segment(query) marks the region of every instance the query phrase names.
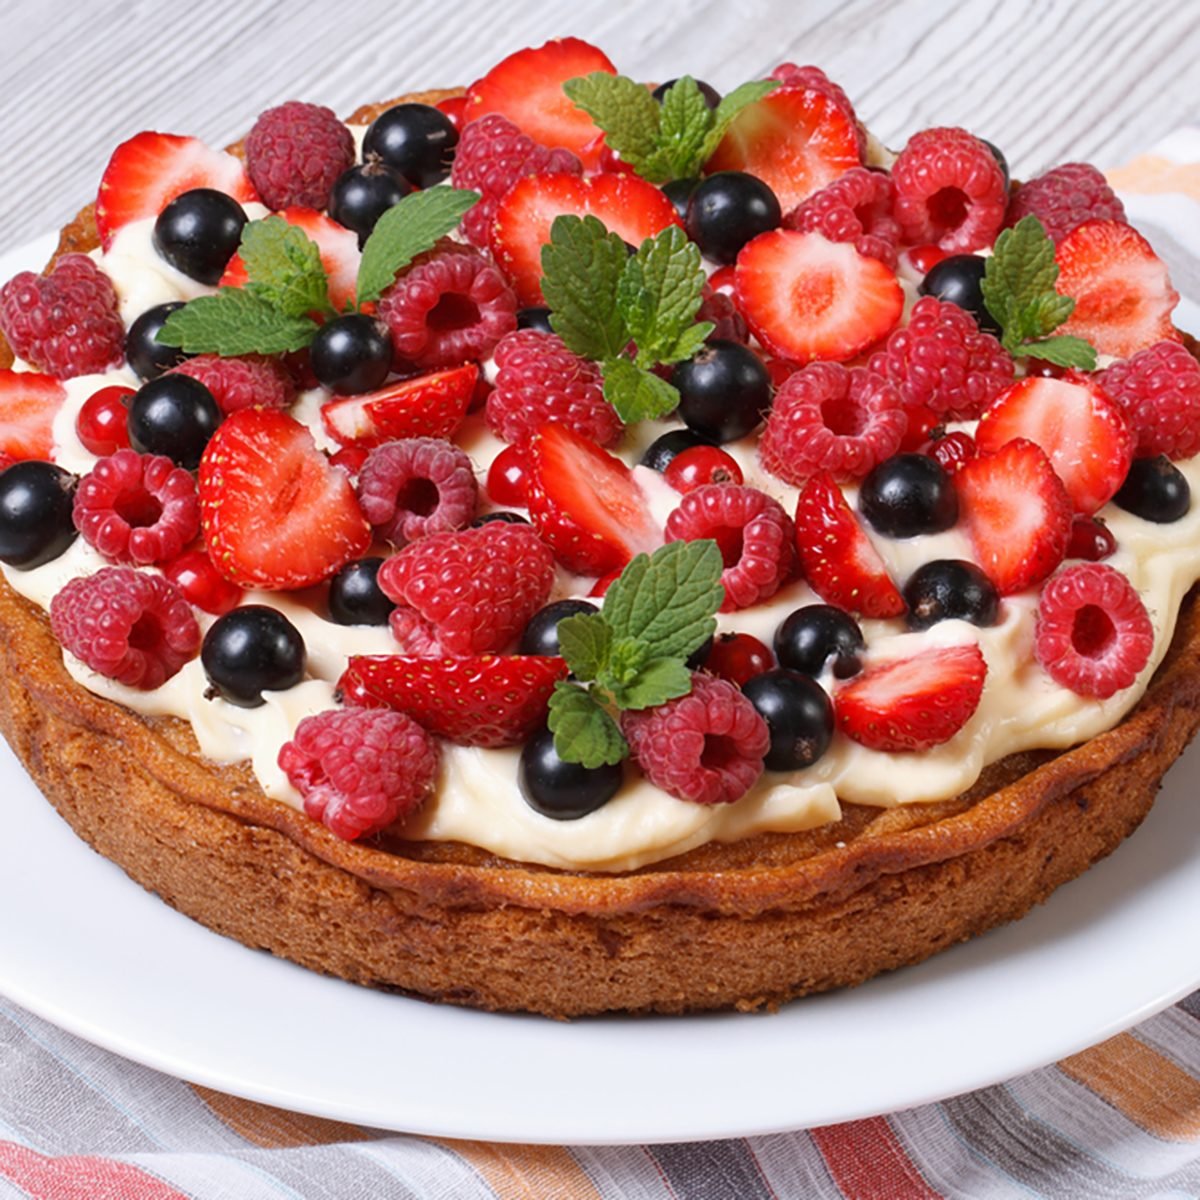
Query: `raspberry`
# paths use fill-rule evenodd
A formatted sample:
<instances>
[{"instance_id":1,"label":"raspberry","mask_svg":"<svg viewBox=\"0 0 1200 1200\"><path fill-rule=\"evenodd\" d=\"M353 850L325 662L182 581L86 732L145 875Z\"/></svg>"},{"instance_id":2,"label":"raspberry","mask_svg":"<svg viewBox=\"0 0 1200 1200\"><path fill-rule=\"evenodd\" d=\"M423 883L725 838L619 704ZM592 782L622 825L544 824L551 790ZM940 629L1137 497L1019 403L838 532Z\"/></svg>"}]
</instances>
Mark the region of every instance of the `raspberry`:
<instances>
[{"instance_id":1,"label":"raspberry","mask_svg":"<svg viewBox=\"0 0 1200 1200\"><path fill-rule=\"evenodd\" d=\"M259 116L246 139L245 152L248 173L264 204L274 210L297 206L320 210L327 208L331 190L339 175L354 164L356 151L353 135L328 107L291 100L282 105L266 110Z\"/></svg>"},{"instance_id":2,"label":"raspberry","mask_svg":"<svg viewBox=\"0 0 1200 1200\"><path fill-rule=\"evenodd\" d=\"M785 86L797 86L821 93L836 104L854 126L860 159L865 156L867 145L865 131L846 92L828 77L821 68L814 66L801 66L789 62L778 65L770 74L769 78L778 80Z\"/></svg>"},{"instance_id":3,"label":"raspberry","mask_svg":"<svg viewBox=\"0 0 1200 1200\"><path fill-rule=\"evenodd\" d=\"M116 292L110 280L89 257L80 253L63 255L46 276L22 271L0 289L0 328L16 355L38 369L59 379L102 372L124 361L125 330L119 315Z\"/></svg>"},{"instance_id":4,"label":"raspberry","mask_svg":"<svg viewBox=\"0 0 1200 1200\"><path fill-rule=\"evenodd\" d=\"M731 484L711 484L685 494L680 504L668 517L665 528L665 541L713 538L720 547L725 564L721 579L726 595L721 610L728 611L748 607L773 595L791 572L793 564L794 527L791 519L777 502L756 488Z\"/></svg>"},{"instance_id":5,"label":"raspberry","mask_svg":"<svg viewBox=\"0 0 1200 1200\"><path fill-rule=\"evenodd\" d=\"M759 458L765 469L779 478L800 487L815 470L829 470L840 482L864 477L877 463L897 453L908 421L896 387L885 378L861 368L848 369L840 364L819 362L808 365L790 376L778 392L759 442Z\"/></svg>"},{"instance_id":6,"label":"raspberry","mask_svg":"<svg viewBox=\"0 0 1200 1200\"><path fill-rule=\"evenodd\" d=\"M487 359L503 336L516 329L517 299L498 269L479 253L468 248L444 249L423 256L383 293L378 304L378 314L391 330L397 359L411 363L422 371Z\"/></svg>"},{"instance_id":7,"label":"raspberry","mask_svg":"<svg viewBox=\"0 0 1200 1200\"><path fill-rule=\"evenodd\" d=\"M1084 563L1065 569L1046 585L1040 597L1035 632L1035 656L1054 681L1078 694L1102 700L1131 685L1148 662L1153 649L1154 631L1145 607L1129 580L1114 568L1098 563Z\"/></svg>"},{"instance_id":8,"label":"raspberry","mask_svg":"<svg viewBox=\"0 0 1200 1200\"><path fill-rule=\"evenodd\" d=\"M530 526L491 521L479 527L424 537L385 561L378 574L379 587L398 605L391 618L392 632L406 653L458 657L501 651L509 645L548 598L554 575L553 555Z\"/></svg>"},{"instance_id":9,"label":"raspberry","mask_svg":"<svg viewBox=\"0 0 1200 1200\"><path fill-rule=\"evenodd\" d=\"M299 721L291 740L280 749L277 763L304 798L305 812L345 841L376 833L416 810L432 789L438 766L437 743L419 724L405 714L384 709L327 710Z\"/></svg>"},{"instance_id":10,"label":"raspberry","mask_svg":"<svg viewBox=\"0 0 1200 1200\"><path fill-rule=\"evenodd\" d=\"M853 168L802 202L784 218L785 227L802 232L816 231L831 241L851 242L860 254L878 259L894 270L898 264L896 248L899 238L899 227L892 215L894 196L891 178L883 173L862 168Z\"/></svg>"},{"instance_id":11,"label":"raspberry","mask_svg":"<svg viewBox=\"0 0 1200 1200\"><path fill-rule=\"evenodd\" d=\"M894 210L903 238L910 244L933 243L951 253L965 253L991 245L1003 224L1007 199L1003 172L988 146L962 128L944 127L919 131L909 141L893 165L892 176L896 196Z\"/></svg>"},{"instance_id":12,"label":"raspberry","mask_svg":"<svg viewBox=\"0 0 1200 1200\"><path fill-rule=\"evenodd\" d=\"M451 173L451 181L454 188L476 190L482 197L468 212L462 222L464 232L470 241L483 248L489 245L492 224L498 204L504 195L519 178L527 175L553 173L582 174L582 166L574 154L564 149L549 149L530 138L508 119L498 114L490 114L468 124L463 130L456 150Z\"/></svg>"},{"instance_id":13,"label":"raspberry","mask_svg":"<svg viewBox=\"0 0 1200 1200\"><path fill-rule=\"evenodd\" d=\"M200 532L200 514L195 482L191 474L164 456L142 455L126 447L98 461L78 485L74 499L73 520L84 539L109 560L144 565L163 563L176 557Z\"/></svg>"},{"instance_id":14,"label":"raspberry","mask_svg":"<svg viewBox=\"0 0 1200 1200\"><path fill-rule=\"evenodd\" d=\"M691 693L649 710L623 712L620 726L642 771L655 786L681 799L704 805L730 803L742 797L761 775L771 738L765 721L738 688L726 680L704 674L693 674Z\"/></svg>"},{"instance_id":15,"label":"raspberry","mask_svg":"<svg viewBox=\"0 0 1200 1200\"><path fill-rule=\"evenodd\" d=\"M51 628L62 646L91 669L104 676L142 691L159 687L200 651L201 632L190 605L176 586L164 578L129 567L106 567L89 576L72 579L53 597L50 607Z\"/></svg>"},{"instance_id":16,"label":"raspberry","mask_svg":"<svg viewBox=\"0 0 1200 1200\"><path fill-rule=\"evenodd\" d=\"M749 341L749 329L745 319L739 311L728 293L714 289L706 282L703 289L701 304L695 316L697 322L711 322L715 327L709 335L709 340L722 340L733 341L746 345Z\"/></svg>"},{"instance_id":17,"label":"raspberry","mask_svg":"<svg viewBox=\"0 0 1200 1200\"><path fill-rule=\"evenodd\" d=\"M1127 420L1137 433L1136 455L1148 457L1164 454L1173 459L1189 458L1200 451L1200 365L1182 344L1162 340L1113 365L1099 375L1098 380L1103 391L1122 409Z\"/></svg>"},{"instance_id":18,"label":"raspberry","mask_svg":"<svg viewBox=\"0 0 1200 1200\"><path fill-rule=\"evenodd\" d=\"M624 427L614 408L603 397L601 369L593 362L580 358L570 351L556 334L530 329L507 334L495 349L497 375L486 405L486 421L493 434L510 443L521 444L549 420L566 425L598 445L611 445L621 437Z\"/></svg>"},{"instance_id":19,"label":"raspberry","mask_svg":"<svg viewBox=\"0 0 1200 1200\"><path fill-rule=\"evenodd\" d=\"M1094 218L1126 221L1125 208L1099 170L1086 163L1066 163L1019 187L1009 203L1005 221L1008 226L1015 225L1023 216L1032 215L1039 219L1049 235L1056 243L1086 220Z\"/></svg>"},{"instance_id":20,"label":"raspberry","mask_svg":"<svg viewBox=\"0 0 1200 1200\"><path fill-rule=\"evenodd\" d=\"M210 353L186 360L172 370L196 379L208 388L225 416L247 407L288 408L295 400L296 386L292 375L279 360L259 355L225 358Z\"/></svg>"},{"instance_id":21,"label":"raspberry","mask_svg":"<svg viewBox=\"0 0 1200 1200\"><path fill-rule=\"evenodd\" d=\"M377 534L398 548L429 535L460 529L471 521L476 511L478 489L469 457L446 439L420 437L393 441L371 450L360 472L356 488L363 513Z\"/></svg>"},{"instance_id":22,"label":"raspberry","mask_svg":"<svg viewBox=\"0 0 1200 1200\"><path fill-rule=\"evenodd\" d=\"M1013 359L992 335L980 331L973 318L957 305L924 296L912 307L907 326L892 331L884 349L871 356L868 369L891 380L898 388L903 405L910 410L924 405L938 415L956 419L976 419L1005 387L1014 381Z\"/></svg>"}]
</instances>

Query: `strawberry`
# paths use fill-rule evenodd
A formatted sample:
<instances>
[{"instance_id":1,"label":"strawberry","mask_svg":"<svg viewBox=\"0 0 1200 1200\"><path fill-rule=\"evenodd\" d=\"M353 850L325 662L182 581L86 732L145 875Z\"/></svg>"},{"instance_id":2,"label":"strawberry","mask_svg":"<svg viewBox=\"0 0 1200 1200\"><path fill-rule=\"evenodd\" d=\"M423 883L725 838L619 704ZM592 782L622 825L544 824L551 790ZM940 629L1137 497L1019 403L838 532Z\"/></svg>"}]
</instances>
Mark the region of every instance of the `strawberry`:
<instances>
[{"instance_id":1,"label":"strawberry","mask_svg":"<svg viewBox=\"0 0 1200 1200\"><path fill-rule=\"evenodd\" d=\"M198 483L203 531L210 558L225 577L241 586L283 590L318 584L368 548L372 536L346 474L326 461L304 426L278 409L242 409L225 419L206 447L199 468Z\"/></svg>"},{"instance_id":2,"label":"strawberry","mask_svg":"<svg viewBox=\"0 0 1200 1200\"><path fill-rule=\"evenodd\" d=\"M911 658L895 660L870 667L835 693L835 710L839 728L850 738L871 749L887 752L921 751L947 741L962 728L978 707L988 667L977 643L931 649Z\"/></svg>"},{"instance_id":3,"label":"strawberry","mask_svg":"<svg viewBox=\"0 0 1200 1200\"><path fill-rule=\"evenodd\" d=\"M169 202L185 191L204 187L224 192L244 204L258 199L241 161L232 155L211 148L196 138L145 131L120 144L113 153L102 177L95 206L95 220L103 248L108 249L117 230L129 222L158 215Z\"/></svg>"},{"instance_id":4,"label":"strawberry","mask_svg":"<svg viewBox=\"0 0 1200 1200\"><path fill-rule=\"evenodd\" d=\"M851 243L829 241L820 234L776 230L756 236L739 252L735 272L736 303L756 337L771 353L803 364L818 359L845 362L888 334L899 321L904 305L903 292L894 272L876 258L862 256Z\"/></svg>"},{"instance_id":5,"label":"strawberry","mask_svg":"<svg viewBox=\"0 0 1200 1200\"><path fill-rule=\"evenodd\" d=\"M540 47L520 50L503 59L468 89L462 115L463 126L490 113L501 113L535 141L548 148L562 147L575 153L587 168L597 169L604 146L601 133L588 114L574 104L562 89L568 80L597 72L616 74L616 67L600 49L578 38L568 37L549 41Z\"/></svg>"},{"instance_id":6,"label":"strawberry","mask_svg":"<svg viewBox=\"0 0 1200 1200\"><path fill-rule=\"evenodd\" d=\"M861 165L857 132L852 118L829 96L805 87L783 86L742 109L734 119L719 146L706 165L706 172L733 170L747 172L765 181L773 189L785 213L851 168Z\"/></svg>"},{"instance_id":7,"label":"strawberry","mask_svg":"<svg viewBox=\"0 0 1200 1200\"><path fill-rule=\"evenodd\" d=\"M1099 353L1124 358L1161 340L1181 340L1170 318L1180 296L1171 283L1166 266L1138 232L1123 222L1111 220L1088 220L1065 236L1057 247L1056 258L1060 273L1055 285L1058 293L1075 298L1077 304L1070 318L1056 332L1075 335L1090 341Z\"/></svg>"},{"instance_id":8,"label":"strawberry","mask_svg":"<svg viewBox=\"0 0 1200 1200\"><path fill-rule=\"evenodd\" d=\"M1001 393L981 418L975 438L979 454L993 453L1013 438L1025 438L1042 448L1064 485L1076 511L1090 515L1108 501L1126 479L1137 440L1120 411L1091 378L1076 372L1060 378L1025 377Z\"/></svg>"},{"instance_id":9,"label":"strawberry","mask_svg":"<svg viewBox=\"0 0 1200 1200\"><path fill-rule=\"evenodd\" d=\"M321 419L326 432L340 444L368 449L394 439L421 437L448 438L460 427L473 396L479 372L478 365L471 363L466 365L394 382L375 392L331 400L321 407Z\"/></svg>"},{"instance_id":10,"label":"strawberry","mask_svg":"<svg viewBox=\"0 0 1200 1200\"><path fill-rule=\"evenodd\" d=\"M682 224L673 205L659 189L632 174L601 174L588 179L561 173L525 176L509 190L497 208L492 240L492 251L513 284L522 305L542 304L541 282L541 247L549 241L552 222L559 214L593 215L634 247L671 225Z\"/></svg>"},{"instance_id":11,"label":"strawberry","mask_svg":"<svg viewBox=\"0 0 1200 1200\"><path fill-rule=\"evenodd\" d=\"M1023 437L1007 442L999 451L974 458L960 467L954 478L960 501L960 514L973 544L977 561L1003 596L1036 586L1062 562L1070 539L1073 513L1071 499L1043 450Z\"/></svg>"},{"instance_id":12,"label":"strawberry","mask_svg":"<svg viewBox=\"0 0 1200 1200\"><path fill-rule=\"evenodd\" d=\"M0 452L13 460L35 459L50 460L53 448L53 422L66 397L66 392L59 381L50 376L34 372L20 372L0 369Z\"/></svg>"},{"instance_id":13,"label":"strawberry","mask_svg":"<svg viewBox=\"0 0 1200 1200\"><path fill-rule=\"evenodd\" d=\"M567 426L549 422L535 433L528 444L528 503L530 515L543 539L567 568L582 574L600 576L620 568L639 552L651 553L663 540L629 467Z\"/></svg>"},{"instance_id":14,"label":"strawberry","mask_svg":"<svg viewBox=\"0 0 1200 1200\"><path fill-rule=\"evenodd\" d=\"M288 207L275 214L303 231L320 249L322 265L327 276L330 302L340 313L353 301L356 293L356 283L361 257L356 234L323 214L312 209L300 207ZM241 287L249 280L241 255L236 253L230 260L220 281L221 286Z\"/></svg>"},{"instance_id":15,"label":"strawberry","mask_svg":"<svg viewBox=\"0 0 1200 1200\"><path fill-rule=\"evenodd\" d=\"M545 721L549 698L557 681L567 678L568 667L561 657L484 654L462 658L430 658L405 655L351 656L338 685L347 705L359 707L387 707L409 715L430 732L457 743L490 748L523 744Z\"/></svg>"},{"instance_id":16,"label":"strawberry","mask_svg":"<svg viewBox=\"0 0 1200 1200\"><path fill-rule=\"evenodd\" d=\"M809 478L799 495L795 517L796 545L803 571L814 591L825 601L864 616L880 618L900 616L905 610L905 603L878 553L854 515L845 497L828 471L819 471Z\"/></svg>"}]
</instances>

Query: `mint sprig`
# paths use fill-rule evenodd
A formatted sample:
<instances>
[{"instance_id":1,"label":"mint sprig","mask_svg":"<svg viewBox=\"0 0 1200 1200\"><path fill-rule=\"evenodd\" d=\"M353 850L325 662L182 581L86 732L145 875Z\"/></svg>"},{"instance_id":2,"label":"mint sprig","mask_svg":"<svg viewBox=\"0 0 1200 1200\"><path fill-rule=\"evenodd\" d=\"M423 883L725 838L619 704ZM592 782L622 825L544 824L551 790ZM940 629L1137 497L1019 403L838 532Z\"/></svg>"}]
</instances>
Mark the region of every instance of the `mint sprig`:
<instances>
[{"instance_id":1,"label":"mint sprig","mask_svg":"<svg viewBox=\"0 0 1200 1200\"><path fill-rule=\"evenodd\" d=\"M716 612L725 598L720 579L724 564L715 541L670 542L650 556L643 554L635 557L608 589L601 612L568 617L558 623L560 650L577 681L557 683L549 705L549 723L560 758L590 768L622 761L630 751L613 713L655 707L690 692L692 684L686 658L714 634Z\"/></svg>"},{"instance_id":2,"label":"mint sprig","mask_svg":"<svg viewBox=\"0 0 1200 1200\"><path fill-rule=\"evenodd\" d=\"M1075 307L1075 299L1058 292L1055 287L1059 274L1054 244L1039 219L1030 215L1000 234L987 261L981 287L985 306L1002 328L1001 343L1012 355L1037 357L1060 366L1094 370L1097 363L1095 348L1085 340L1073 335L1048 336L1069 318Z\"/></svg>"}]
</instances>

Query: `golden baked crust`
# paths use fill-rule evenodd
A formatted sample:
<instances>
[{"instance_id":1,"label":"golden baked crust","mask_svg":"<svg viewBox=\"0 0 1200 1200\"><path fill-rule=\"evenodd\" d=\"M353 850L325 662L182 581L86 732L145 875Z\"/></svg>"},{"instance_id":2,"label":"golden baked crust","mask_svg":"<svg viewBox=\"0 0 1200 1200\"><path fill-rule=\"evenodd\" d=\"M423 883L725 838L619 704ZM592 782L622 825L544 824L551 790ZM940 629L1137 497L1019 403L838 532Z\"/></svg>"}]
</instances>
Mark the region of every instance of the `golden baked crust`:
<instances>
[{"instance_id":1,"label":"golden baked crust","mask_svg":"<svg viewBox=\"0 0 1200 1200\"><path fill-rule=\"evenodd\" d=\"M847 804L840 822L800 834L763 834L732 844L711 843L670 860L617 876L557 870L509 861L462 844L409 842L388 836L347 844L302 814L265 796L246 765L222 766L203 759L188 724L169 718L146 718L91 694L68 677L45 615L0 580L0 728L40 788L81 837L170 904L220 933L348 980L480 1008L530 1011L561 1017L615 1010L676 1012L727 1007L770 1007L808 993L861 982L882 971L906 965L1022 914L1116 847L1148 812L1161 778L1200 726L1200 605L1188 594L1169 654L1137 708L1116 728L1069 752L1020 754L990 766L976 787L951 801L883 810ZM88 207L62 233L58 253L93 248L97 233ZM352 120L370 120L385 104L360 109ZM452 91L410 97L434 101ZM12 359L0 338L0 364Z\"/></svg>"}]
</instances>

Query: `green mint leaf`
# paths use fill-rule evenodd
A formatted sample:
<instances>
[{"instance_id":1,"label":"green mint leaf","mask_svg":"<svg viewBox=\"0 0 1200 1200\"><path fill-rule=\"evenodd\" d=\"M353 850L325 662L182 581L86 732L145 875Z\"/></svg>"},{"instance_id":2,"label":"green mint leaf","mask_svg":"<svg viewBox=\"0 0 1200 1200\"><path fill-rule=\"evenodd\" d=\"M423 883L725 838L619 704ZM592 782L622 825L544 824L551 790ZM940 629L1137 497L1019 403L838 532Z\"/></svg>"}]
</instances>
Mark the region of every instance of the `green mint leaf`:
<instances>
[{"instance_id":1,"label":"green mint leaf","mask_svg":"<svg viewBox=\"0 0 1200 1200\"><path fill-rule=\"evenodd\" d=\"M277 216L270 216L262 220L249 222L243 230L239 251L249 279L246 290L288 317L302 317L311 312L331 313L326 273L322 264L319 247L298 227Z\"/></svg>"},{"instance_id":2,"label":"green mint leaf","mask_svg":"<svg viewBox=\"0 0 1200 1200\"><path fill-rule=\"evenodd\" d=\"M578 763L589 769L621 762L629 753L628 744L613 718L590 692L565 681L558 681L550 698L548 724L554 735L555 750L564 761Z\"/></svg>"},{"instance_id":3,"label":"green mint leaf","mask_svg":"<svg viewBox=\"0 0 1200 1200\"><path fill-rule=\"evenodd\" d=\"M671 365L693 357L704 345L706 340L716 327L712 322L702 322L691 326L682 332L671 347L660 352L659 363Z\"/></svg>"},{"instance_id":4,"label":"green mint leaf","mask_svg":"<svg viewBox=\"0 0 1200 1200\"><path fill-rule=\"evenodd\" d=\"M613 637L611 628L599 613L588 614L584 613L565 618L559 621L557 628L561 655L566 661L572 673L582 681L593 681L608 667Z\"/></svg>"},{"instance_id":5,"label":"green mint leaf","mask_svg":"<svg viewBox=\"0 0 1200 1200\"><path fill-rule=\"evenodd\" d=\"M624 710L639 710L653 707L689 693L692 687L691 673L683 659L671 657L660 657L649 661L625 683L612 686L611 691L614 700L618 707Z\"/></svg>"},{"instance_id":6,"label":"green mint leaf","mask_svg":"<svg viewBox=\"0 0 1200 1200\"><path fill-rule=\"evenodd\" d=\"M465 214L480 198L480 193L438 186L409 194L380 217L365 244L357 278L356 295L358 305L376 301L401 270L457 227Z\"/></svg>"},{"instance_id":7,"label":"green mint leaf","mask_svg":"<svg viewBox=\"0 0 1200 1200\"><path fill-rule=\"evenodd\" d=\"M1094 347L1084 339L1071 335L1058 335L1053 337L1026 342L1021 346L1021 353L1067 368L1075 368L1087 371L1095 371L1097 364L1097 356Z\"/></svg>"},{"instance_id":8,"label":"green mint leaf","mask_svg":"<svg viewBox=\"0 0 1200 1200\"><path fill-rule=\"evenodd\" d=\"M600 72L569 80L563 86L563 90L576 106L584 110L605 133L607 144L636 170L654 151L659 138L660 106L645 86L627 77Z\"/></svg>"},{"instance_id":9,"label":"green mint leaf","mask_svg":"<svg viewBox=\"0 0 1200 1200\"><path fill-rule=\"evenodd\" d=\"M670 226L647 240L625 261L617 287L616 302L629 336L637 345L637 364L644 367L662 361L692 324L701 302L705 278L700 251L679 226Z\"/></svg>"},{"instance_id":10,"label":"green mint leaf","mask_svg":"<svg viewBox=\"0 0 1200 1200\"><path fill-rule=\"evenodd\" d=\"M170 314L156 338L165 345L178 346L190 354L213 353L226 357L250 354L283 354L301 349L309 344L320 326L307 317L289 316L246 288L223 287L214 295L197 298Z\"/></svg>"},{"instance_id":11,"label":"green mint leaf","mask_svg":"<svg viewBox=\"0 0 1200 1200\"><path fill-rule=\"evenodd\" d=\"M613 642L607 668L600 678L599 683L606 691L613 692L636 679L652 656L646 644L637 638L623 637Z\"/></svg>"},{"instance_id":12,"label":"green mint leaf","mask_svg":"<svg viewBox=\"0 0 1200 1200\"><path fill-rule=\"evenodd\" d=\"M628 638L643 642L652 657L685 659L716 631L715 615L725 597L720 581L724 565L718 545L708 538L689 542L679 541L666 544L651 556L639 555L630 562L605 595L602 614L617 639Z\"/></svg>"},{"instance_id":13,"label":"green mint leaf","mask_svg":"<svg viewBox=\"0 0 1200 1200\"><path fill-rule=\"evenodd\" d=\"M646 419L661 418L676 408L679 402L679 393L671 384L625 358L611 357L603 361L603 391L605 399L611 404L626 424Z\"/></svg>"},{"instance_id":14,"label":"green mint leaf","mask_svg":"<svg viewBox=\"0 0 1200 1200\"><path fill-rule=\"evenodd\" d=\"M569 348L581 357L598 360L617 357L630 339L617 305L618 283L627 261L627 249L618 234L609 232L597 218L590 216L559 215L552 223L550 242L543 246L541 256L543 271L542 287L547 303L552 310L551 325Z\"/></svg>"},{"instance_id":15,"label":"green mint leaf","mask_svg":"<svg viewBox=\"0 0 1200 1200\"><path fill-rule=\"evenodd\" d=\"M709 154L705 153L714 125L714 116L693 77L683 76L667 90L662 101L659 137L653 153L646 160L646 170L638 172L651 182L662 183L678 178L689 178L697 174Z\"/></svg>"},{"instance_id":16,"label":"green mint leaf","mask_svg":"<svg viewBox=\"0 0 1200 1200\"><path fill-rule=\"evenodd\" d=\"M775 80L759 80L744 83L723 97L713 115L713 125L699 151L700 166L713 154L735 117L747 106L756 102L781 85Z\"/></svg>"}]
</instances>

